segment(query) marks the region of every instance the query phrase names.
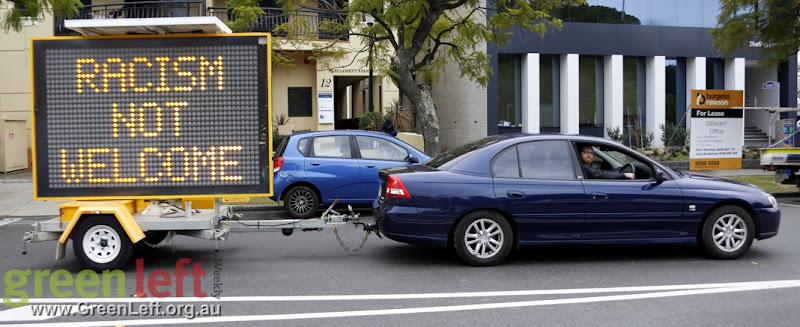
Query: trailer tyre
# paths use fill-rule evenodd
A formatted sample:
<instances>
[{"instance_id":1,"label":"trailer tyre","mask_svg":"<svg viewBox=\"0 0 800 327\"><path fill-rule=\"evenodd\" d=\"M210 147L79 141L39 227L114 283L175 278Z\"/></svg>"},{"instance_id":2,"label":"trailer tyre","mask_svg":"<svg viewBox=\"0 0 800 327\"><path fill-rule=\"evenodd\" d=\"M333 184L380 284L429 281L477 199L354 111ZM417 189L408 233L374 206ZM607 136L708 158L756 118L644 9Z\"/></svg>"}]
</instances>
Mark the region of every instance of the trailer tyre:
<instances>
[{"instance_id":1,"label":"trailer tyre","mask_svg":"<svg viewBox=\"0 0 800 327\"><path fill-rule=\"evenodd\" d=\"M73 249L76 257L83 267L97 271L118 269L125 265L131 258L133 251L133 245L127 234L114 216L106 215L95 215L83 219L78 225L73 235Z\"/></svg>"}]
</instances>

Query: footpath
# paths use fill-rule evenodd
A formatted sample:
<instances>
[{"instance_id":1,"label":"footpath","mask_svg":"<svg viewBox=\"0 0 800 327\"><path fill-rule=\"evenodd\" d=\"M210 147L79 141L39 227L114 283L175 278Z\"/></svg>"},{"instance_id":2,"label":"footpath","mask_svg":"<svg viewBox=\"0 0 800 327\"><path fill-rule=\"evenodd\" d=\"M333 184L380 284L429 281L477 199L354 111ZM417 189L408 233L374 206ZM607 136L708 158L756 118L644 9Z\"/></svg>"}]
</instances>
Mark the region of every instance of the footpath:
<instances>
[{"instance_id":1,"label":"footpath","mask_svg":"<svg viewBox=\"0 0 800 327\"><path fill-rule=\"evenodd\" d=\"M58 205L69 201L42 201L33 199L33 180L31 171L20 171L4 174L0 174L0 219L11 217L52 217L58 215ZM716 170L702 171L701 173L725 177L732 176L773 176L775 172L763 171L759 169L734 169L732 170ZM787 192L776 194L776 196L800 196L800 192Z\"/></svg>"}]
</instances>

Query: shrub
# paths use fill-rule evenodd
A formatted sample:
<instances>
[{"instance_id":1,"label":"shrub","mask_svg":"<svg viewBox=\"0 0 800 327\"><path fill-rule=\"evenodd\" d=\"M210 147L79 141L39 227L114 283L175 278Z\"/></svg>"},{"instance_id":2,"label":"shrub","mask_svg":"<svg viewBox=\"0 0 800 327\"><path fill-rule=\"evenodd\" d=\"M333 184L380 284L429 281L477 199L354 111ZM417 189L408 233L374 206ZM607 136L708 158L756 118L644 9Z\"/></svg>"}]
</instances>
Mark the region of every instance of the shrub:
<instances>
[{"instance_id":1,"label":"shrub","mask_svg":"<svg viewBox=\"0 0 800 327\"><path fill-rule=\"evenodd\" d=\"M377 131L378 129L383 123L386 119L382 113L377 111L372 112L366 112L360 117L359 122L359 129L366 130Z\"/></svg>"},{"instance_id":2,"label":"shrub","mask_svg":"<svg viewBox=\"0 0 800 327\"><path fill-rule=\"evenodd\" d=\"M606 132L611 140L613 140L619 143L623 143L624 141L624 135L621 131L619 127L612 128L608 127L607 126L606 131Z\"/></svg>"},{"instance_id":3,"label":"shrub","mask_svg":"<svg viewBox=\"0 0 800 327\"><path fill-rule=\"evenodd\" d=\"M685 127L680 125L676 125L669 121L666 125L660 123L659 127L663 133L661 139L665 147L676 146L682 147L688 144L689 140L690 134Z\"/></svg>"}]
</instances>

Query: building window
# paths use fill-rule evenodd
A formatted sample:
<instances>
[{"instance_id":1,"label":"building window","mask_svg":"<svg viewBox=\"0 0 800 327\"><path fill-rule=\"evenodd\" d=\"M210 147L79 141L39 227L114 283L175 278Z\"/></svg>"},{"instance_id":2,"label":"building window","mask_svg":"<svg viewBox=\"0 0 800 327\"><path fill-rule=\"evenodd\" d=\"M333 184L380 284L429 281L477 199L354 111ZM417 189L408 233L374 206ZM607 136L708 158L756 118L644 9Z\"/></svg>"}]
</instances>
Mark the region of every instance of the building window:
<instances>
[{"instance_id":1,"label":"building window","mask_svg":"<svg viewBox=\"0 0 800 327\"><path fill-rule=\"evenodd\" d=\"M604 86L603 57L599 56L580 56L579 61L579 122L580 134L600 136L604 136Z\"/></svg>"},{"instance_id":2,"label":"building window","mask_svg":"<svg viewBox=\"0 0 800 327\"><path fill-rule=\"evenodd\" d=\"M519 57L515 55L500 55L498 59L498 127L519 127L519 123L521 119L521 100L519 92L521 82Z\"/></svg>"},{"instance_id":3,"label":"building window","mask_svg":"<svg viewBox=\"0 0 800 327\"><path fill-rule=\"evenodd\" d=\"M312 116L312 89L309 87L290 87L288 90L288 111L289 117L308 117Z\"/></svg>"},{"instance_id":4,"label":"building window","mask_svg":"<svg viewBox=\"0 0 800 327\"><path fill-rule=\"evenodd\" d=\"M556 55L540 55L539 79L540 93L540 132L545 133L556 133L560 132L560 81L559 77L560 73L560 58Z\"/></svg>"},{"instance_id":5,"label":"building window","mask_svg":"<svg viewBox=\"0 0 800 327\"><path fill-rule=\"evenodd\" d=\"M646 74L646 65L644 57L624 57L623 62L623 124L624 132L628 132L637 126L644 126L645 122L646 92L645 86Z\"/></svg>"},{"instance_id":6,"label":"building window","mask_svg":"<svg viewBox=\"0 0 800 327\"><path fill-rule=\"evenodd\" d=\"M665 75L666 79L665 86L665 122L669 122L676 123L678 117L676 113L680 111L677 109L677 105L678 65L678 61L675 59L667 59L665 62Z\"/></svg>"},{"instance_id":7,"label":"building window","mask_svg":"<svg viewBox=\"0 0 800 327\"><path fill-rule=\"evenodd\" d=\"M724 59L716 58L706 58L706 89L724 89Z\"/></svg>"}]
</instances>

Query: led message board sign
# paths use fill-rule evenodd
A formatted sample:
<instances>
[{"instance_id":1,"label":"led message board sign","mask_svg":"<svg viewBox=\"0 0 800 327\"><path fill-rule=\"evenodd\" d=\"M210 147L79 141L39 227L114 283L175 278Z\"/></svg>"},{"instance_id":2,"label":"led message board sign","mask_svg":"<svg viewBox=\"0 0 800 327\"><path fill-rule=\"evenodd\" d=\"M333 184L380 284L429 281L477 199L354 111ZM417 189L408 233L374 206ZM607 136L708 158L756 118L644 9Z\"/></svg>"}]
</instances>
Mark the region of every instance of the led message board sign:
<instances>
[{"instance_id":1,"label":"led message board sign","mask_svg":"<svg viewBox=\"0 0 800 327\"><path fill-rule=\"evenodd\" d=\"M244 194L267 195L271 193L271 111L269 107L270 86L269 37L266 33L233 36L213 35L48 38L32 40L34 137L35 147L35 189L37 198L158 198L201 197Z\"/></svg>"}]
</instances>

